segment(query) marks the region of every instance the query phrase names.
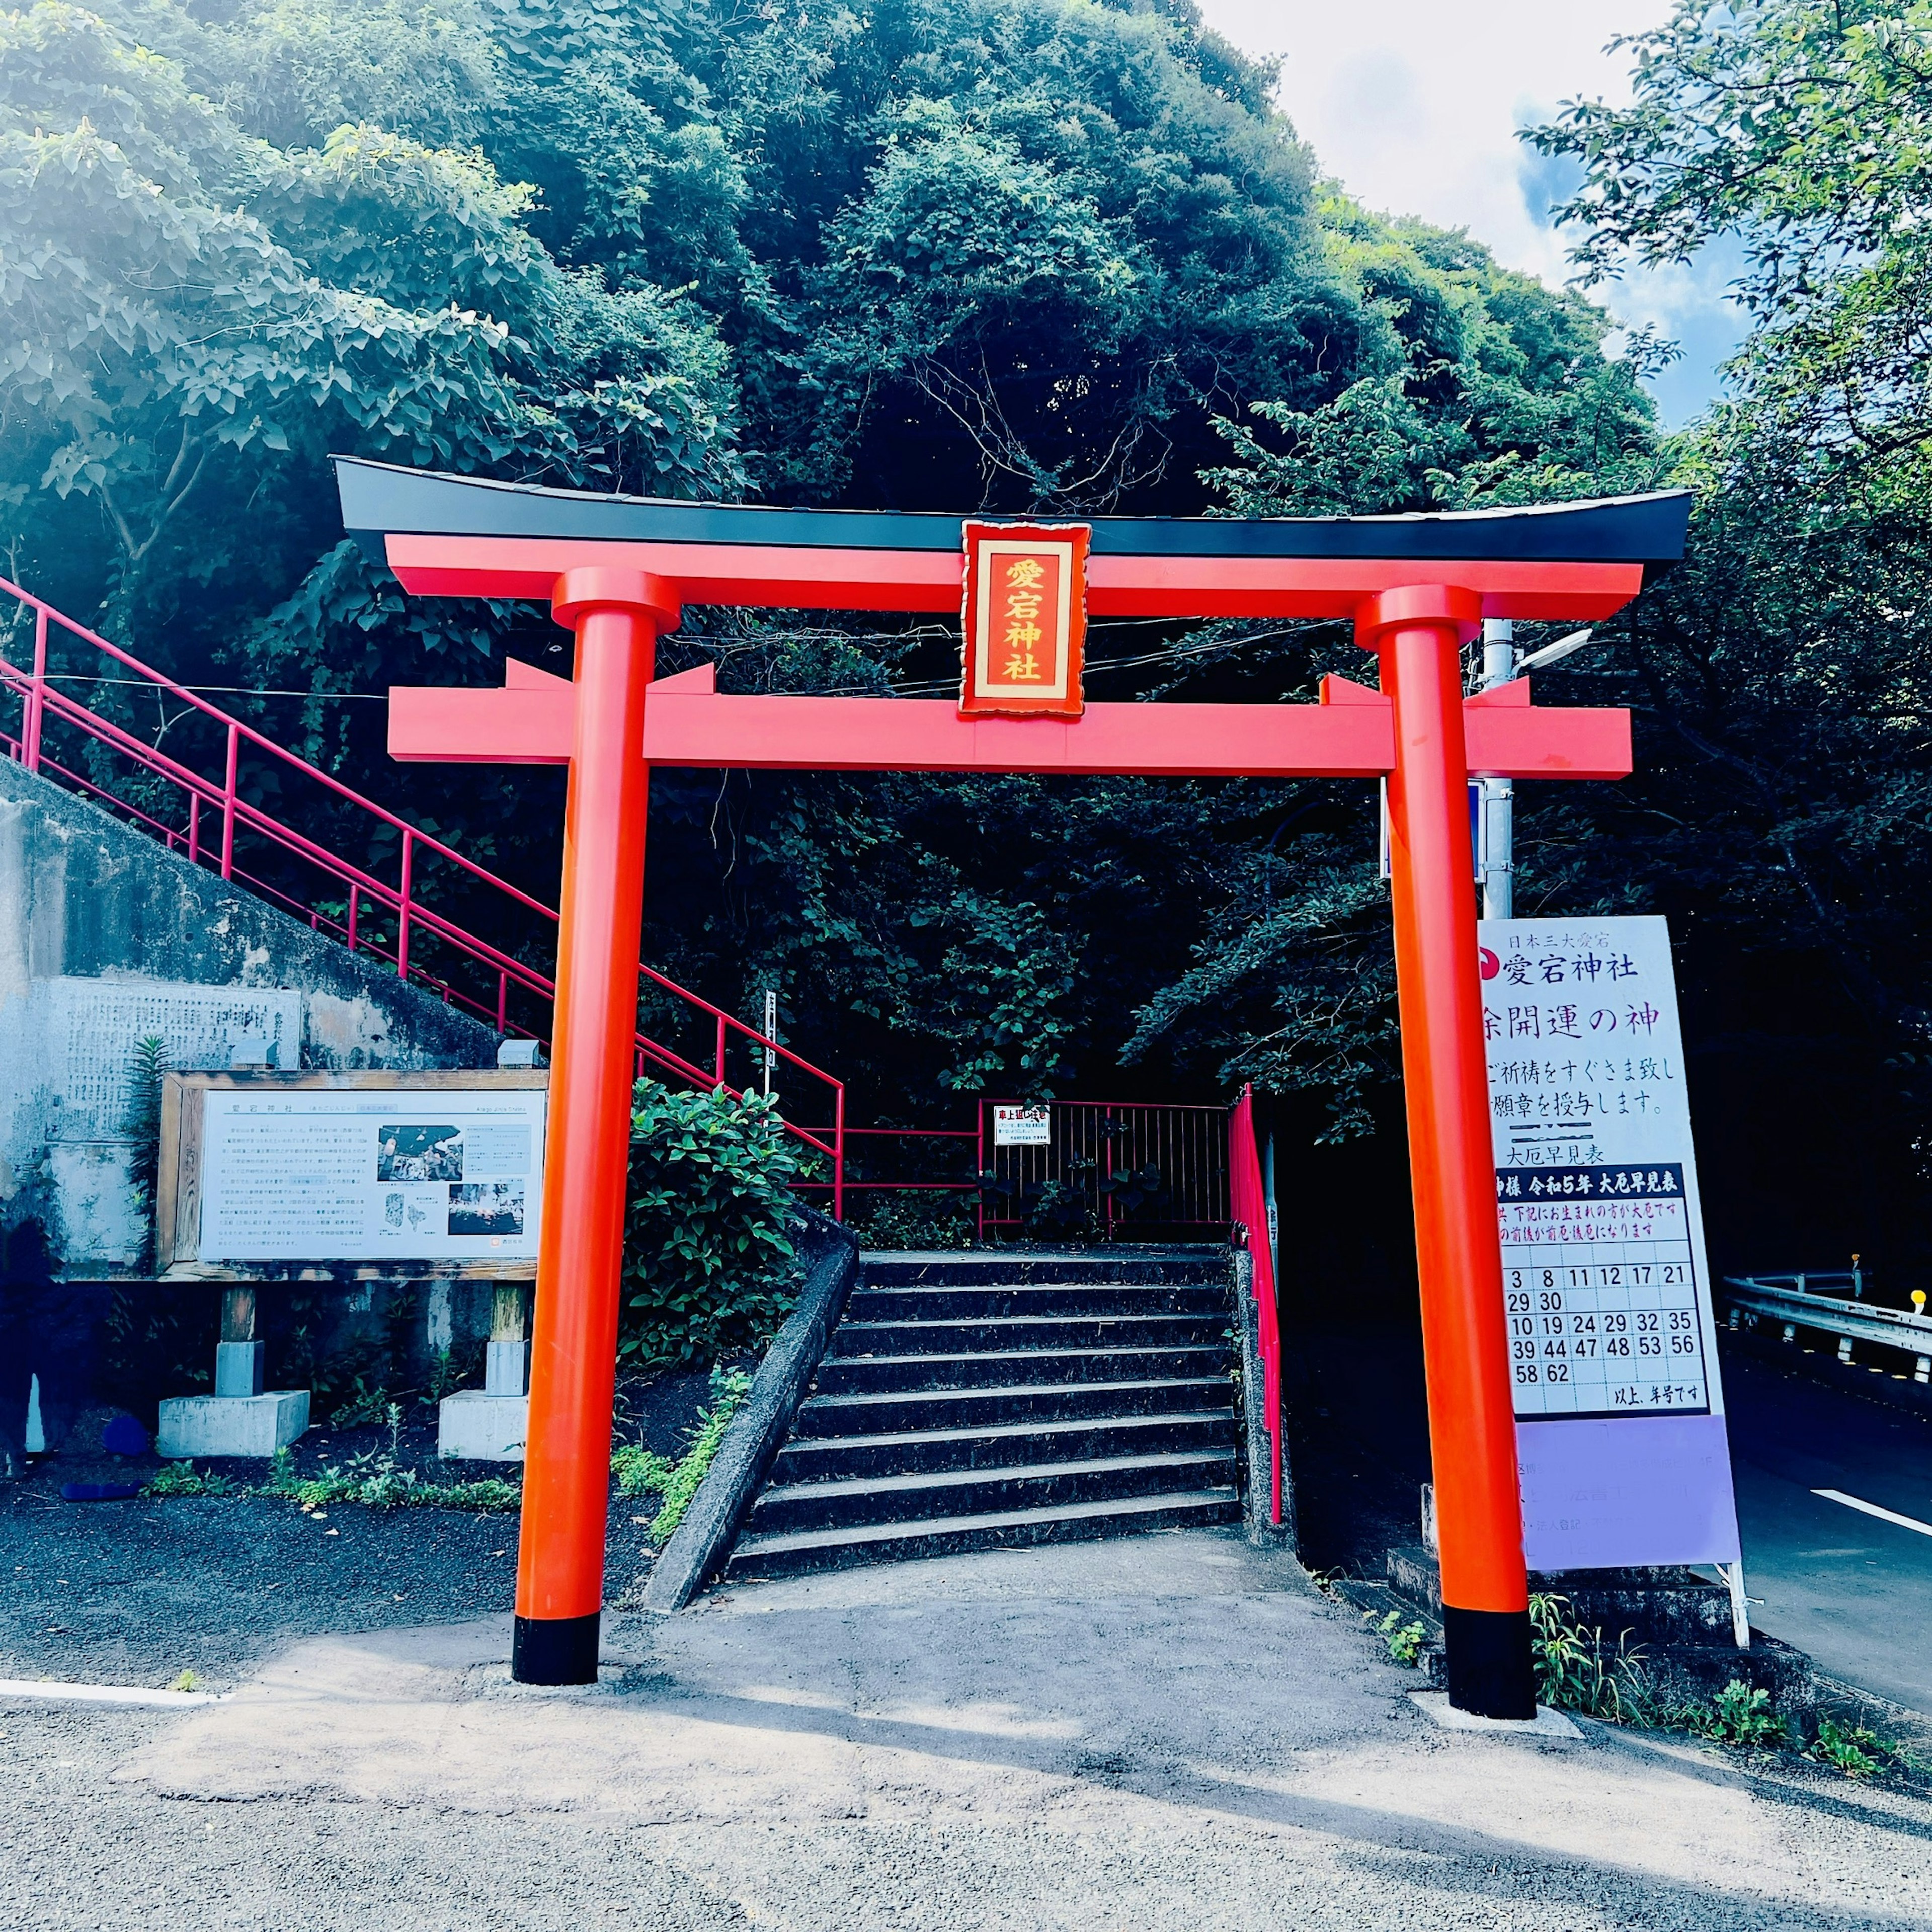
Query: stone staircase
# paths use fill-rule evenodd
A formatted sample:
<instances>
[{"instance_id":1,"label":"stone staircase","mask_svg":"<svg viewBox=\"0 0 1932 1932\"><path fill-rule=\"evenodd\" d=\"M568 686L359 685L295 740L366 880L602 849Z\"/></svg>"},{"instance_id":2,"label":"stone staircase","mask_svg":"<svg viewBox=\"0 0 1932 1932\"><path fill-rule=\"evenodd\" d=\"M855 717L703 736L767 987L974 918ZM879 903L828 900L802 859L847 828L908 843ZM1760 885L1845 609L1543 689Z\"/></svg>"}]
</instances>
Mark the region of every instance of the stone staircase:
<instances>
[{"instance_id":1,"label":"stone staircase","mask_svg":"<svg viewBox=\"0 0 1932 1932\"><path fill-rule=\"evenodd\" d=\"M841 1323L729 1560L728 1580L745 1580L893 1559L1230 1522L1239 1519L1233 1289L1228 1256L1216 1249L1145 1250L1121 1254L867 1254Z\"/></svg>"}]
</instances>

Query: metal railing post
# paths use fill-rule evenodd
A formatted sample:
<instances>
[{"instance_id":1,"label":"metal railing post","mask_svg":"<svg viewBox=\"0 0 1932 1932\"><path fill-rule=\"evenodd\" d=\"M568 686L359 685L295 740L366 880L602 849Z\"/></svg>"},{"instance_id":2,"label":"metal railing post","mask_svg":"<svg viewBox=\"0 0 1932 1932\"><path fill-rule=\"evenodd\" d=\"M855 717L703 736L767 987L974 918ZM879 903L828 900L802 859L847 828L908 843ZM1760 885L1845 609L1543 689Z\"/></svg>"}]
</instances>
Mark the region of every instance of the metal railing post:
<instances>
[{"instance_id":1,"label":"metal railing post","mask_svg":"<svg viewBox=\"0 0 1932 1932\"><path fill-rule=\"evenodd\" d=\"M198 792L190 792L187 850L188 858L190 863L199 863L199 814L200 796Z\"/></svg>"},{"instance_id":2,"label":"metal railing post","mask_svg":"<svg viewBox=\"0 0 1932 1932\"><path fill-rule=\"evenodd\" d=\"M833 1208L833 1220L842 1223L843 1214L845 1090L842 1082L835 1089Z\"/></svg>"},{"instance_id":3,"label":"metal railing post","mask_svg":"<svg viewBox=\"0 0 1932 1932\"><path fill-rule=\"evenodd\" d=\"M40 766L41 730L46 677L48 628L46 610L37 606L33 676L22 724L22 760L28 770L38 772Z\"/></svg>"},{"instance_id":4,"label":"metal railing post","mask_svg":"<svg viewBox=\"0 0 1932 1932\"><path fill-rule=\"evenodd\" d=\"M507 1006L508 977L508 970L501 970L499 975L500 983L496 1021L496 1030L500 1035L507 1033Z\"/></svg>"},{"instance_id":5,"label":"metal railing post","mask_svg":"<svg viewBox=\"0 0 1932 1932\"><path fill-rule=\"evenodd\" d=\"M220 874L224 880L232 878L238 760L239 727L231 722L227 729L224 799Z\"/></svg>"},{"instance_id":6,"label":"metal railing post","mask_svg":"<svg viewBox=\"0 0 1932 1932\"><path fill-rule=\"evenodd\" d=\"M357 948L358 919L359 902L359 886L352 880L350 886L346 923L346 936L348 948L352 953Z\"/></svg>"},{"instance_id":7,"label":"metal railing post","mask_svg":"<svg viewBox=\"0 0 1932 1932\"><path fill-rule=\"evenodd\" d=\"M983 1178L986 1170L984 1147L986 1103L983 1096L976 1101L975 1162L976 1242L983 1247L985 1242L986 1207Z\"/></svg>"},{"instance_id":8,"label":"metal railing post","mask_svg":"<svg viewBox=\"0 0 1932 1932\"><path fill-rule=\"evenodd\" d=\"M724 1084L726 1051L726 1018L722 1012L717 1016L716 1033L715 1083L720 1087Z\"/></svg>"},{"instance_id":9,"label":"metal railing post","mask_svg":"<svg viewBox=\"0 0 1932 1932\"><path fill-rule=\"evenodd\" d=\"M414 836L412 830L405 830L402 839L397 964L398 976L406 980L409 970L409 926L412 887Z\"/></svg>"}]
</instances>

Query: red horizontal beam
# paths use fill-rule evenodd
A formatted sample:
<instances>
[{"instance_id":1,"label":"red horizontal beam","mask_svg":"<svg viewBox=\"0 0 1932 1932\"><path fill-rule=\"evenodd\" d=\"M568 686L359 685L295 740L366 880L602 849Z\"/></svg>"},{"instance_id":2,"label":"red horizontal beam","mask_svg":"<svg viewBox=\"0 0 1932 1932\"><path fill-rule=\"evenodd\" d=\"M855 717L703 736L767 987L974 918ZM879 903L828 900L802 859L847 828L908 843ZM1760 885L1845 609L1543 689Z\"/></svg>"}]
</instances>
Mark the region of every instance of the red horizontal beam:
<instances>
[{"instance_id":1,"label":"red horizontal beam","mask_svg":"<svg viewBox=\"0 0 1932 1932\"><path fill-rule=\"evenodd\" d=\"M574 568L615 566L647 572L675 586L682 602L737 607L958 613L961 605L962 560L960 552L617 542L581 539L393 534L386 538L388 561L408 592L549 601L558 576ZM1192 620L1226 618L1352 619L1364 598L1401 585L1455 584L1480 596L1485 617L1594 622L1612 616L1642 589L1642 565L1552 562L1096 556L1089 560L1088 608L1094 616L1164 616Z\"/></svg>"},{"instance_id":2,"label":"red horizontal beam","mask_svg":"<svg viewBox=\"0 0 1932 1932\"><path fill-rule=\"evenodd\" d=\"M1394 734L1388 701L1372 692L1323 705L1126 704L1091 704L1081 719L961 719L952 700L717 694L679 681L654 688L646 708L644 755L651 764L675 767L986 772L1214 777L1376 777L1394 765ZM500 690L394 687L390 695L389 751L397 759L453 762L562 763L572 753L573 687L557 679ZM1631 770L1629 714L1620 711L1472 705L1465 714L1472 772L1524 778L1617 778Z\"/></svg>"}]
</instances>

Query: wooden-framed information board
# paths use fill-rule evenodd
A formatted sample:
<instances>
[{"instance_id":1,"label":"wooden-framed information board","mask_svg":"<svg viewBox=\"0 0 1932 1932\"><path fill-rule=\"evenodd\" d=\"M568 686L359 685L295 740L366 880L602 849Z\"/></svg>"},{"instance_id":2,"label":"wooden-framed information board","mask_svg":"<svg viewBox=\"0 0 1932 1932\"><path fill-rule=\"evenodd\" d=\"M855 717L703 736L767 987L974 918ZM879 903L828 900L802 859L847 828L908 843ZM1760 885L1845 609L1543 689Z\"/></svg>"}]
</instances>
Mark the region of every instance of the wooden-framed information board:
<instances>
[{"instance_id":1,"label":"wooden-framed information board","mask_svg":"<svg viewBox=\"0 0 1932 1932\"><path fill-rule=\"evenodd\" d=\"M172 1280L352 1279L448 1275L502 1281L533 1277L538 1252L548 1102L548 1072L518 1070L425 1072L171 1073L164 1081L156 1196L158 1274Z\"/></svg>"}]
</instances>

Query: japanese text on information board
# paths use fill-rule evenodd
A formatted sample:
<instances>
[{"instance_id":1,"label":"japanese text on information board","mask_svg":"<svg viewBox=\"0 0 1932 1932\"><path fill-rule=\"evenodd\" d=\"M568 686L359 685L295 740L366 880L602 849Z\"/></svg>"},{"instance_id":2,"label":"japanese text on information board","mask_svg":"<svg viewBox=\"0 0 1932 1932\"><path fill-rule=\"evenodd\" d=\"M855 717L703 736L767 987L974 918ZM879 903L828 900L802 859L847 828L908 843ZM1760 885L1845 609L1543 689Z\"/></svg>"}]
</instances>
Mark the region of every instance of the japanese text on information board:
<instances>
[{"instance_id":1,"label":"japanese text on information board","mask_svg":"<svg viewBox=\"0 0 1932 1932\"><path fill-rule=\"evenodd\" d=\"M527 1260L537 1255L547 1096L542 1088L434 1090L307 1088L210 1090L205 1100L200 1259L243 1262L295 1259Z\"/></svg>"},{"instance_id":2,"label":"japanese text on information board","mask_svg":"<svg viewBox=\"0 0 1932 1932\"><path fill-rule=\"evenodd\" d=\"M1639 916L1567 922L1483 921L1479 930L1504 1284L1516 1412L1523 1419L1707 1412L1714 1407L1712 1316L1673 976L1665 921Z\"/></svg>"}]
</instances>

